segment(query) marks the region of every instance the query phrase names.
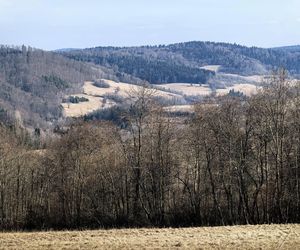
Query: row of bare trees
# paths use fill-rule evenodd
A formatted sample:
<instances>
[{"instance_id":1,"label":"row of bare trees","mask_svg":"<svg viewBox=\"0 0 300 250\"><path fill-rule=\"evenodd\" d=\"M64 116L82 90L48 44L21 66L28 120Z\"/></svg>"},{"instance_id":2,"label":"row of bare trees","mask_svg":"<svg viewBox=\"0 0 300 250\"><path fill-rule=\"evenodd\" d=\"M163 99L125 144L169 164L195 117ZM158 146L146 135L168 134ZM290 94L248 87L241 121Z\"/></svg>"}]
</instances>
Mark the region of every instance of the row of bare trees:
<instances>
[{"instance_id":1,"label":"row of bare trees","mask_svg":"<svg viewBox=\"0 0 300 250\"><path fill-rule=\"evenodd\" d=\"M300 90L299 85L286 81L284 71L273 78L270 84L257 95L246 100L237 98L224 97L217 104L195 105L195 115L187 119L178 118L167 115L164 109L153 102L153 90L142 89L124 117L127 127L121 129L110 123L100 122L79 122L71 126L68 132L48 143L45 149L31 150L20 139L20 133L1 127L0 162L0 229L11 229L70 228L133 226L172 226L254 224L259 223L285 223L300 222Z\"/></svg>"}]
</instances>

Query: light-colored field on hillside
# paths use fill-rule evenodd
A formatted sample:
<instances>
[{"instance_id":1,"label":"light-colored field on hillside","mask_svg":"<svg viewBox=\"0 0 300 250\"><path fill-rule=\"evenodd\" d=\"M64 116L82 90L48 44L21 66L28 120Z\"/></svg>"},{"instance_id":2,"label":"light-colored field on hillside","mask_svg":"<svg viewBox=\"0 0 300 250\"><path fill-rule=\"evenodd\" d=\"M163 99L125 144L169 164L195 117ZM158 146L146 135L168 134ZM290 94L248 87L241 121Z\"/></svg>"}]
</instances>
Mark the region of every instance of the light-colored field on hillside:
<instances>
[{"instance_id":1,"label":"light-colored field on hillside","mask_svg":"<svg viewBox=\"0 0 300 250\"><path fill-rule=\"evenodd\" d=\"M117 82L110 80L101 79L110 86L107 88L103 88L97 87L90 81L85 82L83 86L83 94L77 94L73 96L76 96L88 98L89 102L71 103L63 103L62 106L66 117L78 117L92 112L99 109L108 108L116 104L113 100L109 99L109 96L115 95L125 99L132 98L134 94L138 93L143 87L123 82ZM155 85L161 89L151 89L153 95L170 100L175 100L184 102L184 98L183 95L190 96L207 96L213 93L208 84L204 84L200 85L199 84L181 83L169 83L165 84ZM259 80L259 76L251 76L245 77L245 81L252 81L255 83L247 83L235 84L224 89L216 89L216 95L225 95L232 89L243 93L248 96L250 96L257 93L259 87L256 86L255 82ZM176 107L179 111L190 110L190 107L177 105L172 107L173 111ZM218 70L218 65L210 65L206 67L216 70Z\"/></svg>"},{"instance_id":2,"label":"light-colored field on hillside","mask_svg":"<svg viewBox=\"0 0 300 250\"><path fill-rule=\"evenodd\" d=\"M190 112L188 113L194 112L194 106L192 105L173 105L171 106L165 107L164 110L168 112Z\"/></svg>"},{"instance_id":3,"label":"light-colored field on hillside","mask_svg":"<svg viewBox=\"0 0 300 250\"><path fill-rule=\"evenodd\" d=\"M109 230L81 231L47 232L25 233L0 233L0 249L97 249L291 249L295 250L300 249L300 224L287 224L285 225L269 225L247 226L189 228L169 229L131 229Z\"/></svg>"},{"instance_id":4,"label":"light-colored field on hillside","mask_svg":"<svg viewBox=\"0 0 300 250\"><path fill-rule=\"evenodd\" d=\"M240 79L245 81L246 82L251 81L249 82L260 83L265 79L266 76L258 75L244 76L236 74L232 74L226 73L227 74L223 73L225 74L220 74L228 77L232 77L236 78L234 77L240 78Z\"/></svg>"},{"instance_id":5,"label":"light-colored field on hillside","mask_svg":"<svg viewBox=\"0 0 300 250\"><path fill-rule=\"evenodd\" d=\"M232 89L237 92L238 91L243 93L244 95L249 96L256 94L260 88L253 84L248 84L244 83L246 84L236 84L231 87L227 87L226 89L217 89L217 95L224 95L228 94L231 89Z\"/></svg>"},{"instance_id":6,"label":"light-colored field on hillside","mask_svg":"<svg viewBox=\"0 0 300 250\"><path fill-rule=\"evenodd\" d=\"M212 92L208 85L204 84L206 85L202 84L201 87L199 84L181 83L169 83L167 84L163 84L157 85L167 90L176 91L180 92L185 95L194 96L198 95L203 96L209 95Z\"/></svg>"},{"instance_id":7,"label":"light-colored field on hillside","mask_svg":"<svg viewBox=\"0 0 300 250\"><path fill-rule=\"evenodd\" d=\"M252 82L260 83L264 78L264 76L260 75L242 76L243 75L234 74L224 73L220 73L220 75L223 75L229 77L237 77L243 80L245 80L245 82L251 81ZM212 71L216 73L218 73L221 67L221 65L205 65L207 66L203 66L200 68L207 70Z\"/></svg>"},{"instance_id":8,"label":"light-colored field on hillside","mask_svg":"<svg viewBox=\"0 0 300 250\"><path fill-rule=\"evenodd\" d=\"M163 84L158 86L165 88L167 90L176 91L180 92L184 95L191 96L206 96L211 94L212 92L208 85L204 84L200 85L199 84L181 83L172 83L168 84ZM223 95L228 94L231 89L242 92L243 93L248 96L250 96L257 93L259 86L258 88L255 84L251 84L246 83L242 84L235 84L232 86L228 87L224 89L217 89L216 91L217 95Z\"/></svg>"},{"instance_id":9,"label":"light-colored field on hillside","mask_svg":"<svg viewBox=\"0 0 300 250\"><path fill-rule=\"evenodd\" d=\"M222 65L205 65L207 66L203 66L200 68L207 70L215 72L218 72L221 66Z\"/></svg>"},{"instance_id":10,"label":"light-colored field on hillside","mask_svg":"<svg viewBox=\"0 0 300 250\"><path fill-rule=\"evenodd\" d=\"M123 82L116 82L111 80L107 80L101 79L106 83L110 85L110 87L108 88L100 88L93 85L93 82L85 82L83 87L84 91L85 94L94 96L98 95L102 96L108 94L116 94L118 95L126 98L131 95L138 92L143 87ZM180 97L180 95L178 95L159 90L153 90L155 94L155 95L160 96L165 98L169 98Z\"/></svg>"},{"instance_id":11,"label":"light-colored field on hillside","mask_svg":"<svg viewBox=\"0 0 300 250\"><path fill-rule=\"evenodd\" d=\"M112 106L116 104L112 101L107 99L104 103L104 98L85 94L77 94L73 96L83 97L87 98L89 101L85 102L75 103L62 103L62 105L66 117L79 117L92 112L98 109L111 107Z\"/></svg>"},{"instance_id":12,"label":"light-colored field on hillside","mask_svg":"<svg viewBox=\"0 0 300 250\"><path fill-rule=\"evenodd\" d=\"M142 87L135 85L127 83L120 82L116 82L109 80L103 80L105 83L109 84L109 88L100 88L93 85L93 82L88 81L84 83L83 88L83 94L76 94L72 96L84 97L88 99L88 102L72 103L61 103L66 117L78 117L92 112L98 109L108 108L116 104L115 102L105 97L105 102L103 97L109 95L116 95L124 98L128 98L140 91ZM153 89L150 90L153 91L153 95L159 96L168 99L182 99L182 96L164 91Z\"/></svg>"}]
</instances>

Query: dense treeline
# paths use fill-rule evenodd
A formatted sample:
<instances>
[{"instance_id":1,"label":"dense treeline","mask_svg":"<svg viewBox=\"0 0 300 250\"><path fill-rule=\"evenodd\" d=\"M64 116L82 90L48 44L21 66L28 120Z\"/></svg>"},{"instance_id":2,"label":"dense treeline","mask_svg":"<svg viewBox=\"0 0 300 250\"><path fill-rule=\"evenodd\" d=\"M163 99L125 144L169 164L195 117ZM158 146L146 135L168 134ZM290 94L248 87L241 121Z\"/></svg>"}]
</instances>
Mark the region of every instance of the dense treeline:
<instances>
[{"instance_id":1,"label":"dense treeline","mask_svg":"<svg viewBox=\"0 0 300 250\"><path fill-rule=\"evenodd\" d=\"M292 46L286 46L273 48L276 50L281 50L291 52L300 52L300 47L299 45L296 45Z\"/></svg>"},{"instance_id":2,"label":"dense treeline","mask_svg":"<svg viewBox=\"0 0 300 250\"><path fill-rule=\"evenodd\" d=\"M80 50L75 50L64 54L71 58L80 61L86 61L113 68L120 72L124 72L153 84L164 83L177 82L206 83L210 77L214 75L214 73L195 66L189 63L176 55L177 54L171 55L163 52L141 48L123 48L121 49L110 47L108 48L100 48Z\"/></svg>"},{"instance_id":3,"label":"dense treeline","mask_svg":"<svg viewBox=\"0 0 300 250\"><path fill-rule=\"evenodd\" d=\"M224 72L244 75L265 74L275 68L284 67L291 73L295 75L300 75L300 53L296 48L292 49L285 48L279 49L266 49L254 47L248 47L235 44L208 42L195 42L197 41L167 45L135 47L99 47L81 50L74 50L63 53L76 60L93 62L98 64L115 68L122 72L126 72L153 83L174 82L187 82L194 83L201 82L203 83L212 76L198 68L205 65L222 65L220 70ZM178 73L179 66L181 68Z\"/></svg>"},{"instance_id":4,"label":"dense treeline","mask_svg":"<svg viewBox=\"0 0 300 250\"><path fill-rule=\"evenodd\" d=\"M168 116L162 107L153 102L152 90L144 89L139 92L136 100L123 115L126 125L124 129L107 122L78 122L49 142L39 143L37 132L34 140L28 143L28 138L16 129L1 128L0 159L0 228L5 229L72 228L91 227L144 226L225 225L252 223L285 223L300 222L300 86L288 83L285 78L285 73L281 72L261 93L249 99L229 96L223 98L216 104L195 105L195 114L185 120ZM37 146L43 144L45 149L33 150L33 145Z\"/></svg>"},{"instance_id":5,"label":"dense treeline","mask_svg":"<svg viewBox=\"0 0 300 250\"><path fill-rule=\"evenodd\" d=\"M222 70L229 73L246 74L261 74L278 67L283 67L289 70L289 72L296 75L300 73L300 62L299 64L300 55L299 51L294 50L285 50L267 49L255 47L248 47L235 44L208 42L189 42L185 43L181 43L168 46L166 49L179 54L185 58L203 64L212 64L223 65Z\"/></svg>"}]
</instances>

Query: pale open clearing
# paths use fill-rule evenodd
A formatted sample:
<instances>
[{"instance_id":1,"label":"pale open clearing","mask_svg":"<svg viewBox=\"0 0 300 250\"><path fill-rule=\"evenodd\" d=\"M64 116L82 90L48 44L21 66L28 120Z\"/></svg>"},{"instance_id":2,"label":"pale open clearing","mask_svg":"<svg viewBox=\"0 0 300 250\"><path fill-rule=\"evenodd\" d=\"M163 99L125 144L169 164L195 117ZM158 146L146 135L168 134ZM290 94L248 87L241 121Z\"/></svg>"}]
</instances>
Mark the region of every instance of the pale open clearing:
<instances>
[{"instance_id":1,"label":"pale open clearing","mask_svg":"<svg viewBox=\"0 0 300 250\"><path fill-rule=\"evenodd\" d=\"M207 66L203 66L200 68L207 70L215 72L218 72L221 66L222 65L205 65Z\"/></svg>"},{"instance_id":2,"label":"pale open clearing","mask_svg":"<svg viewBox=\"0 0 300 250\"><path fill-rule=\"evenodd\" d=\"M61 104L64 110L65 116L68 117L79 117L92 112L98 109L104 108L108 108L116 104L114 102L110 100L106 100L106 102L103 102L104 98L90 95L82 94L76 94L72 96L84 97L88 99L90 101L85 102L75 103L63 103Z\"/></svg>"},{"instance_id":3,"label":"pale open clearing","mask_svg":"<svg viewBox=\"0 0 300 250\"><path fill-rule=\"evenodd\" d=\"M241 92L245 95L247 96L251 96L257 94L258 90L262 88L252 84L247 84L246 83L242 84L235 84L235 85L231 87L227 87L226 89L216 89L217 95L224 95L228 94L231 89L232 89L237 92L237 91Z\"/></svg>"},{"instance_id":4,"label":"pale open clearing","mask_svg":"<svg viewBox=\"0 0 300 250\"><path fill-rule=\"evenodd\" d=\"M102 79L105 83L109 84L109 88L100 88L93 85L93 82L88 81L84 83L83 88L83 94L75 94L71 96L86 97L89 101L85 102L75 103L61 103L66 117L79 117L92 112L99 109L109 108L116 104L114 101L113 101L106 97L110 95L115 95L119 96L123 98L129 98L140 91L142 87L135 85L127 83L120 82L116 82L111 80L106 80ZM164 91L153 89L151 89L154 95L162 97L168 99L183 99L182 96Z\"/></svg>"},{"instance_id":5,"label":"pale open clearing","mask_svg":"<svg viewBox=\"0 0 300 250\"><path fill-rule=\"evenodd\" d=\"M248 81L255 83L260 83L268 76L258 75L244 76L236 74L224 73L220 74L228 77L232 77L236 78L234 77L240 78L240 79L245 81L245 83L250 82Z\"/></svg>"},{"instance_id":6,"label":"pale open clearing","mask_svg":"<svg viewBox=\"0 0 300 250\"><path fill-rule=\"evenodd\" d=\"M88 99L88 102L72 103L63 103L62 106L66 117L79 117L87 114L99 109L109 108L117 104L108 97L114 95L126 99L131 98L140 91L142 87L128 83L120 82L114 82L116 81L101 79L110 86L107 88L103 88L97 87L90 81L85 82L83 86L83 94L76 94L72 96L84 97ZM153 95L170 100L184 101L184 95L189 96L207 96L213 93L211 89L207 84L198 85L200 84L180 83L170 83L166 84L155 85L163 90L151 89ZM216 95L227 95L231 89L241 92L248 96L256 94L259 88L255 84L247 83L243 83L239 84L235 84L224 89L216 89ZM172 108L173 110L177 107L178 111L189 110L190 112L190 107L181 107L177 105ZM254 75L252 80L257 79ZM174 92L176 93L169 93Z\"/></svg>"},{"instance_id":7,"label":"pale open clearing","mask_svg":"<svg viewBox=\"0 0 300 250\"><path fill-rule=\"evenodd\" d=\"M110 85L110 87L108 88L100 88L93 85L93 82L85 82L83 88L85 94L95 96L95 95L102 96L108 94L116 94L125 98L137 92L143 88L140 86L128 83L120 82L114 82L116 81L101 79L106 83ZM158 90L153 90L154 94L165 98L180 98L181 96L176 94L170 93L164 91Z\"/></svg>"},{"instance_id":8,"label":"pale open clearing","mask_svg":"<svg viewBox=\"0 0 300 250\"><path fill-rule=\"evenodd\" d=\"M167 90L176 91L180 92L184 95L191 96L207 96L211 94L212 92L211 88L206 84L198 85L200 84L180 83L168 83L170 84L165 84L157 85L164 88ZM250 96L256 94L259 88L260 88L253 84L243 83L241 84L235 84L224 89L217 89L216 92L217 95L223 95L228 94L231 89L235 91L239 91L248 96Z\"/></svg>"},{"instance_id":9,"label":"pale open clearing","mask_svg":"<svg viewBox=\"0 0 300 250\"><path fill-rule=\"evenodd\" d=\"M170 83L166 84L163 84L157 85L167 90L173 91L177 91L185 95L192 96L198 96L196 95L205 96L210 95L212 91L207 84L204 84L200 86L199 84L181 83Z\"/></svg>"},{"instance_id":10,"label":"pale open clearing","mask_svg":"<svg viewBox=\"0 0 300 250\"><path fill-rule=\"evenodd\" d=\"M48 232L26 233L0 233L0 249L177 249L275 249L300 249L300 224L287 224L285 225L269 225L247 226L189 228L169 229L131 229L109 230L81 231Z\"/></svg>"},{"instance_id":11,"label":"pale open clearing","mask_svg":"<svg viewBox=\"0 0 300 250\"><path fill-rule=\"evenodd\" d=\"M173 106L168 106L164 108L165 111L170 112L186 112L190 113L194 112L194 106L192 105L171 105Z\"/></svg>"}]
</instances>

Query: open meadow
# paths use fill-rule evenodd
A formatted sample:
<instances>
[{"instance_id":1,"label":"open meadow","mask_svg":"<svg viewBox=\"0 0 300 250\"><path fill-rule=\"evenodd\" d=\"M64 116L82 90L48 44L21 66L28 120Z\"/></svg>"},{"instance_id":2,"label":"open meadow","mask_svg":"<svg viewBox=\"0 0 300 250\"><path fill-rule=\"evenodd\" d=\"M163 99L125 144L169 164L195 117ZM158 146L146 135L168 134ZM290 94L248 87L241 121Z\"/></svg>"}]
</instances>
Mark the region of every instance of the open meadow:
<instances>
[{"instance_id":1,"label":"open meadow","mask_svg":"<svg viewBox=\"0 0 300 250\"><path fill-rule=\"evenodd\" d=\"M106 88L96 87L92 81L85 81L83 87L83 93L74 94L70 96L84 97L89 101L76 103L62 103L65 117L78 117L83 116L97 110L111 107L118 104L111 98L116 97L124 101L133 97L132 94L136 94L143 88L140 86L122 82L116 82L111 80L101 79L107 86ZM168 83L166 84L155 85L160 89L150 89L153 91L153 95L170 101L175 100L184 102L184 97L201 96L203 97L212 94L212 90L208 84L198 85L200 84L180 83ZM259 88L254 84L243 83L216 90L216 95L220 96L228 94L230 90L238 91L241 92L247 96L251 96L257 93ZM170 110L179 112L185 110L191 111L191 105L173 105Z\"/></svg>"},{"instance_id":2,"label":"open meadow","mask_svg":"<svg viewBox=\"0 0 300 250\"><path fill-rule=\"evenodd\" d=\"M65 117L79 117L90 113L97 110L111 107L116 105L115 101L110 99L112 95L113 96L117 96L122 99L131 98L131 93L138 93L143 87L132 84L120 82L116 82L109 80L101 79L109 86L106 88L101 88L94 86L93 82L88 81L84 82L83 89L83 93L74 94L73 96L83 97L87 99L87 102L73 103L63 103L61 104L64 110ZM159 90L153 89L153 95L164 98L169 100L176 99L182 99L184 98L180 95Z\"/></svg>"},{"instance_id":3,"label":"open meadow","mask_svg":"<svg viewBox=\"0 0 300 250\"><path fill-rule=\"evenodd\" d=\"M104 230L74 231L52 232L14 233L0 233L0 249L300 249L300 224L286 224L284 225L268 225L246 226L205 227L197 228L181 228L175 229L171 228L161 229L126 229Z\"/></svg>"}]
</instances>

